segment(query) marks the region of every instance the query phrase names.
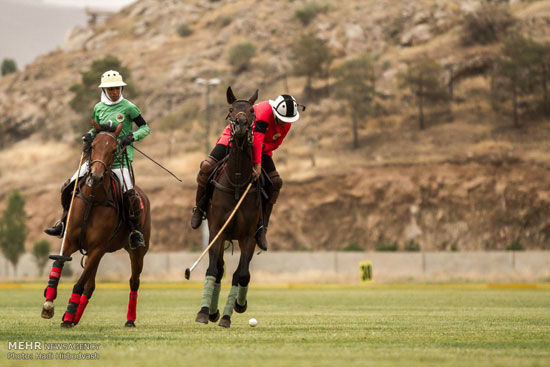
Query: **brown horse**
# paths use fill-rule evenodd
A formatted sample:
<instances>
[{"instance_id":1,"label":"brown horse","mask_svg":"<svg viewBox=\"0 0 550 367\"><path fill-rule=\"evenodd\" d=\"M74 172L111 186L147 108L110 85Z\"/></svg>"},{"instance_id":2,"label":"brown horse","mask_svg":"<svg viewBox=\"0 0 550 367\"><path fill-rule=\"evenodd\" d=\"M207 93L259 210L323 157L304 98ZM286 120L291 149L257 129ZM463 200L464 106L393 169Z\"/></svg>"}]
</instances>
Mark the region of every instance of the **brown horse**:
<instances>
[{"instance_id":1,"label":"brown horse","mask_svg":"<svg viewBox=\"0 0 550 367\"><path fill-rule=\"evenodd\" d=\"M226 328L230 327L233 309L240 313L246 311L247 305L246 299L250 277L249 266L256 244L254 236L260 216L261 208L258 188L251 189L228 226L209 250L209 266L207 270L201 307L195 321L207 324L209 320L215 323L219 318L218 302L224 268L224 262L223 258L225 241L238 240L241 253L238 266L233 275L231 289L219 325ZM227 93L227 101L231 106L229 110L228 118L231 128L231 137L229 151L224 164L214 183L215 188L207 214L209 227L210 241L214 238L229 217L248 184L253 178L252 143L253 137L253 123L255 118L253 105L258 96L258 89L249 100L237 100L229 86Z\"/></svg>"},{"instance_id":2,"label":"brown horse","mask_svg":"<svg viewBox=\"0 0 550 367\"><path fill-rule=\"evenodd\" d=\"M54 316L54 307L53 302L57 294L57 287L64 262L70 259L71 255L80 249L88 253L83 272L74 286L67 309L62 318L61 327L72 327L78 323L95 288L95 277L100 261L104 254L124 248L129 252L132 272L130 280L130 292L126 326L131 327L135 326L137 298L143 264L143 258L149 247L151 221L149 199L139 187L134 188L140 195L142 209L141 222L146 246L130 249L128 243L129 228L125 220L121 219L121 195L111 174L111 167L117 152L117 139L122 129L122 123L115 128L102 127L94 121L96 132L91 151L89 170L79 189L79 194L75 196L66 234L66 241L62 256L50 256L55 259L45 293L46 301L43 306L42 317L48 319Z\"/></svg>"}]
</instances>

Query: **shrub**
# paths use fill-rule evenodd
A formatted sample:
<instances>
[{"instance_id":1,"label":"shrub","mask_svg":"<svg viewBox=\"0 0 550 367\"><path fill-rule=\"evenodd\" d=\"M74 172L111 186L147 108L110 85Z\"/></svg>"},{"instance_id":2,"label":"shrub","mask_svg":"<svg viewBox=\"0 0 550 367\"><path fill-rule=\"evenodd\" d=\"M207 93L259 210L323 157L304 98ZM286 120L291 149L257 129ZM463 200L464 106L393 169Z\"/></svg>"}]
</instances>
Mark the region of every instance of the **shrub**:
<instances>
[{"instance_id":1,"label":"shrub","mask_svg":"<svg viewBox=\"0 0 550 367\"><path fill-rule=\"evenodd\" d=\"M525 249L522 243L517 239L515 240L513 240L506 249L508 251L524 251Z\"/></svg>"},{"instance_id":2,"label":"shrub","mask_svg":"<svg viewBox=\"0 0 550 367\"><path fill-rule=\"evenodd\" d=\"M24 245L26 237L26 230L25 226L26 214L24 208L25 201L18 189L14 189L7 199L7 206L5 209L3 216L0 220L0 248L5 258L13 265L14 273L16 273L16 269L20 256L25 252Z\"/></svg>"},{"instance_id":3,"label":"shrub","mask_svg":"<svg viewBox=\"0 0 550 367\"><path fill-rule=\"evenodd\" d=\"M39 275L42 275L44 268L48 261L51 246L49 241L45 240L42 240L35 243L33 247L32 253L36 263L39 271Z\"/></svg>"},{"instance_id":4,"label":"shrub","mask_svg":"<svg viewBox=\"0 0 550 367\"><path fill-rule=\"evenodd\" d=\"M419 252L421 249L421 245L412 239L405 243L404 247L404 251L413 252Z\"/></svg>"},{"instance_id":5,"label":"shrub","mask_svg":"<svg viewBox=\"0 0 550 367\"><path fill-rule=\"evenodd\" d=\"M384 244L384 243L377 245L375 249L376 251L385 252L393 252L398 251L399 247L398 243L395 241L389 244Z\"/></svg>"},{"instance_id":6,"label":"shrub","mask_svg":"<svg viewBox=\"0 0 550 367\"><path fill-rule=\"evenodd\" d=\"M319 4L315 1L307 2L302 8L296 9L295 14L296 18L304 25L307 26L319 13L328 12L328 5L323 5Z\"/></svg>"},{"instance_id":7,"label":"shrub","mask_svg":"<svg viewBox=\"0 0 550 367\"><path fill-rule=\"evenodd\" d=\"M1 70L1 75L4 76L13 73L17 71L17 66L15 60L7 58L2 61L2 63L0 68Z\"/></svg>"},{"instance_id":8,"label":"shrub","mask_svg":"<svg viewBox=\"0 0 550 367\"><path fill-rule=\"evenodd\" d=\"M250 65L251 59L255 56L256 52L256 47L250 42L242 42L244 43L237 44L231 47L229 51L229 62L234 68L237 73L247 70Z\"/></svg>"},{"instance_id":9,"label":"shrub","mask_svg":"<svg viewBox=\"0 0 550 367\"><path fill-rule=\"evenodd\" d=\"M498 41L516 21L514 17L509 13L507 5L500 4L497 2L491 2L487 1L481 5L478 9L463 16L462 23L462 29L461 40L464 45L487 44Z\"/></svg>"},{"instance_id":10,"label":"shrub","mask_svg":"<svg viewBox=\"0 0 550 367\"><path fill-rule=\"evenodd\" d=\"M353 242L342 248L342 251L355 252L363 252L364 250L364 248L358 244L354 242Z\"/></svg>"},{"instance_id":11,"label":"shrub","mask_svg":"<svg viewBox=\"0 0 550 367\"><path fill-rule=\"evenodd\" d=\"M178 33L180 37L186 37L192 34L193 32L189 25L186 23L181 23L177 28L177 33Z\"/></svg>"}]
</instances>

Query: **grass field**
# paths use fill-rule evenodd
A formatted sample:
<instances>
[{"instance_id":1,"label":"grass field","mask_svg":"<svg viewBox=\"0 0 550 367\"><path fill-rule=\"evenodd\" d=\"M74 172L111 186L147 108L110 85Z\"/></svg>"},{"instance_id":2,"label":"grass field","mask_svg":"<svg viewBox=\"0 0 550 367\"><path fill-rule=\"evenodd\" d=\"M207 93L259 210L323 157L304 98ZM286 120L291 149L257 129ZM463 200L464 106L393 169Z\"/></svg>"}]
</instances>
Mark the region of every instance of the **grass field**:
<instances>
[{"instance_id":1,"label":"grass field","mask_svg":"<svg viewBox=\"0 0 550 367\"><path fill-rule=\"evenodd\" d=\"M124 329L128 291L120 289L97 289L79 325L73 329L60 329L59 323L70 293L70 289L61 289L56 304L56 314L52 320L40 319L42 291L37 289L0 289L0 366L50 366L70 363L57 360L44 362L7 360L8 341L40 341L44 343L86 342L99 344L100 360L72 362L81 365L152 366L376 366L550 366L550 289L462 289L458 287L412 287L267 289L251 289L249 293L249 308L246 314L234 314L231 329L223 329L214 324L202 325L194 322L201 295L201 289L154 289L144 287L139 294L137 329ZM249 317L256 317L260 323L255 329L248 326ZM228 289L222 289L221 303L225 301Z\"/></svg>"}]
</instances>

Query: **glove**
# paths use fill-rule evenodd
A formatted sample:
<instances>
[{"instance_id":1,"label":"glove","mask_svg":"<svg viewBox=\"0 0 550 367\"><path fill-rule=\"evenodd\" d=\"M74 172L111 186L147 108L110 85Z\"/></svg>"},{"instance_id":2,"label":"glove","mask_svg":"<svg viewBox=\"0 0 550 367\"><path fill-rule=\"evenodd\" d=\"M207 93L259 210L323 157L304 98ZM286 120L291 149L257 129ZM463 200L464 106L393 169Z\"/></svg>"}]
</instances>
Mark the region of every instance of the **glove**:
<instances>
[{"instance_id":1,"label":"glove","mask_svg":"<svg viewBox=\"0 0 550 367\"><path fill-rule=\"evenodd\" d=\"M91 147L91 145L94 139L91 133L89 132L82 136L82 141L84 142L83 151L84 152L86 153L90 151Z\"/></svg>"},{"instance_id":2,"label":"glove","mask_svg":"<svg viewBox=\"0 0 550 367\"><path fill-rule=\"evenodd\" d=\"M131 144L134 140L133 134L129 134L121 138L121 139L119 142L120 149L121 148L123 148Z\"/></svg>"},{"instance_id":3,"label":"glove","mask_svg":"<svg viewBox=\"0 0 550 367\"><path fill-rule=\"evenodd\" d=\"M253 176L254 180L257 180L260 176L262 171L261 170L261 163L255 163L253 169Z\"/></svg>"}]
</instances>

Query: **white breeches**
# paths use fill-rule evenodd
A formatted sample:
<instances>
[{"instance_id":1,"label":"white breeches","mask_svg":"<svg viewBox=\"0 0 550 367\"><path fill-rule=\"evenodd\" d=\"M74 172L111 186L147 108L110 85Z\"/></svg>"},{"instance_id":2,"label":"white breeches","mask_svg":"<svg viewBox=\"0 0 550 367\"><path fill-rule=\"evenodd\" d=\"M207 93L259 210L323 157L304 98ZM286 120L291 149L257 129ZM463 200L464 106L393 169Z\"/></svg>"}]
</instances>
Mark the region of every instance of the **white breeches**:
<instances>
[{"instance_id":1,"label":"white breeches","mask_svg":"<svg viewBox=\"0 0 550 367\"><path fill-rule=\"evenodd\" d=\"M133 185L129 170L128 168L115 168L111 170L116 175L120 182L123 193L131 189L133 189ZM88 164L88 160L81 167L80 174L81 179L87 173L89 169ZM78 169L71 178L71 182L75 180L78 173Z\"/></svg>"}]
</instances>

